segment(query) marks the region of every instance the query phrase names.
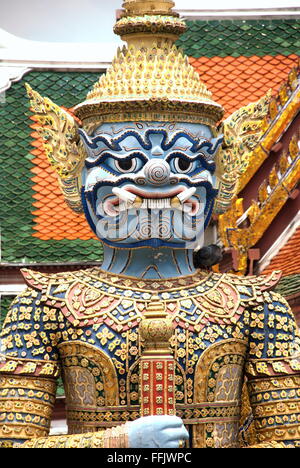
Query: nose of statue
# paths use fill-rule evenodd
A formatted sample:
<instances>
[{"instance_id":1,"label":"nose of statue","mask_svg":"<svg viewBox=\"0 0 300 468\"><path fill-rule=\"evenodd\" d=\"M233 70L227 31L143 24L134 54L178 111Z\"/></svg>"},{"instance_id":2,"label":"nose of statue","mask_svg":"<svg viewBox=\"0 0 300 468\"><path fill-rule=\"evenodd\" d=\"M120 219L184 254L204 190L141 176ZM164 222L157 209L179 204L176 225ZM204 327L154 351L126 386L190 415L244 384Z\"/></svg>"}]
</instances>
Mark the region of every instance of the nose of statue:
<instances>
[{"instance_id":1,"label":"nose of statue","mask_svg":"<svg viewBox=\"0 0 300 468\"><path fill-rule=\"evenodd\" d=\"M144 175L146 183L157 186L167 185L170 180L170 167L167 162L163 160L156 159L154 160L148 161L144 167Z\"/></svg>"}]
</instances>

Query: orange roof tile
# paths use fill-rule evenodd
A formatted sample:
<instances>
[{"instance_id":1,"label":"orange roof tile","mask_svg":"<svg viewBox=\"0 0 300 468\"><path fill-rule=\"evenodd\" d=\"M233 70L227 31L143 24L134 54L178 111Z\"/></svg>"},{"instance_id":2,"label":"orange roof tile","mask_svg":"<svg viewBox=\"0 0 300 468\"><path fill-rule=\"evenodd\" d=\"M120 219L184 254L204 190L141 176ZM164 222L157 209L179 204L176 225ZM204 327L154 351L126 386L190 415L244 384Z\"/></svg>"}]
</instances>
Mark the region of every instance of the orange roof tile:
<instances>
[{"instance_id":1,"label":"orange roof tile","mask_svg":"<svg viewBox=\"0 0 300 468\"><path fill-rule=\"evenodd\" d=\"M283 276L286 276L294 274L300 274L300 256L298 253L300 249L300 226L287 242L280 250L277 255L273 258L267 268L263 272L263 274L268 274L275 270L280 270L283 272Z\"/></svg>"},{"instance_id":2,"label":"orange roof tile","mask_svg":"<svg viewBox=\"0 0 300 468\"><path fill-rule=\"evenodd\" d=\"M224 107L226 113L225 117L241 107L259 99L272 88L275 94L281 84L286 81L288 75L291 69L297 62L298 56L294 54L287 56L280 55L274 56L258 56L244 57L246 56L234 57L230 56L224 57L214 57L210 58L206 57L195 58L191 57L190 62L200 74L202 80L213 94L213 98Z\"/></svg>"},{"instance_id":3,"label":"orange roof tile","mask_svg":"<svg viewBox=\"0 0 300 468\"><path fill-rule=\"evenodd\" d=\"M42 148L42 141L39 137L37 131L30 133L33 140L31 144L35 148L30 152L36 157L31 161L35 166L31 169L32 175L31 181L35 184L31 187L34 191L33 198L34 200L32 204L35 209L32 212L35 224L33 228L36 232L32 236L44 240L80 239L85 240L97 238L91 230L83 214L79 215L73 212L67 205L59 188L56 175L54 170L51 166ZM35 123L30 127L35 129L37 126ZM35 120L34 115L31 120Z\"/></svg>"}]
</instances>

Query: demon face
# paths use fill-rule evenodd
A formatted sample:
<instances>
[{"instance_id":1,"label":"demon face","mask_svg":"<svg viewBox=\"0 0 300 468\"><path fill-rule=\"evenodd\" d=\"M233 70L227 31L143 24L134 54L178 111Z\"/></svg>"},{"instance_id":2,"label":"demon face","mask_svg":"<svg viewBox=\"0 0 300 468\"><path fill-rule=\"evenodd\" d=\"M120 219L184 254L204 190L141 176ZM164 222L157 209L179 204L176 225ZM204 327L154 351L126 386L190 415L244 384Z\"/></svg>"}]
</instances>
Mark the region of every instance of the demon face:
<instances>
[{"instance_id":1,"label":"demon face","mask_svg":"<svg viewBox=\"0 0 300 468\"><path fill-rule=\"evenodd\" d=\"M165 246L173 248L187 248L188 246L201 244L200 239L211 215L216 194L214 173L215 169L214 159L223 138L214 138L209 127L201 124L176 124L153 122L133 123L129 122L117 124L102 124L89 137L84 130L78 130L87 153L83 175L82 199L87 220L99 239L108 245L120 248L155 247Z\"/></svg>"}]
</instances>

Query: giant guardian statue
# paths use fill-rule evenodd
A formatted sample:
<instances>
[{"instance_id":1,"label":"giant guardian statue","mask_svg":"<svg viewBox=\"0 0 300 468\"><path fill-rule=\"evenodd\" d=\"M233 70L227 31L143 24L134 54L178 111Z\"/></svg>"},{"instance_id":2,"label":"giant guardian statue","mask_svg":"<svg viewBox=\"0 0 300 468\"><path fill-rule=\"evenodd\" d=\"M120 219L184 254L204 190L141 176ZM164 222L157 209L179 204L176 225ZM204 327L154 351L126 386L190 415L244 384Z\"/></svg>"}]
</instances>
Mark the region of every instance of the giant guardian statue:
<instances>
[{"instance_id":1,"label":"giant guardian statue","mask_svg":"<svg viewBox=\"0 0 300 468\"><path fill-rule=\"evenodd\" d=\"M103 245L103 263L100 267L50 275L23 269L28 287L12 304L1 333L0 392L0 436L2 446L50 448L153 447L177 448L185 445L194 448L283 447L298 446L300 437L300 383L299 336L293 315L286 301L272 290L280 273L259 277L217 273L193 267L193 251L203 245L204 234L212 215L225 212L235 195L238 181L246 166L247 155L260 139L270 96L237 111L222 123L223 112L175 42L185 30L185 24L172 9L175 3L167 0L126 0L123 5L123 12L114 29L127 44L119 50L110 67L71 114L27 86L32 110L37 116L46 154L58 175L58 182L71 209L85 214L88 223L99 239L99 253ZM61 375L64 383L69 434L62 436L48 436L56 392L57 379ZM240 425L241 412L248 403L252 434Z\"/></svg>"}]
</instances>

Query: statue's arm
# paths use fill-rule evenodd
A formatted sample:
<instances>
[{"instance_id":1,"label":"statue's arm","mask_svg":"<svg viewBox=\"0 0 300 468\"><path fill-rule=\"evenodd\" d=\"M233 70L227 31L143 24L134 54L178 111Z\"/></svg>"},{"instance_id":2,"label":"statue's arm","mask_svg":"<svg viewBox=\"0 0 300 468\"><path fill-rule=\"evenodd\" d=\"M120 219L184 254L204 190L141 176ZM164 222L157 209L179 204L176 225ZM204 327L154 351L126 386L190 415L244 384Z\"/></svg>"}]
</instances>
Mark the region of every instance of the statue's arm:
<instances>
[{"instance_id":1,"label":"statue's arm","mask_svg":"<svg viewBox=\"0 0 300 468\"><path fill-rule=\"evenodd\" d=\"M125 447L127 443L127 431L124 425L116 429L110 429L83 435L49 436L50 427L56 395L57 379L60 374L60 368L56 345L59 340L62 316L57 310L43 304L42 292L29 288L14 300L8 313L1 332L0 377L0 447L92 447L108 447L112 446Z\"/></svg>"},{"instance_id":2,"label":"statue's arm","mask_svg":"<svg viewBox=\"0 0 300 468\"><path fill-rule=\"evenodd\" d=\"M181 439L186 439L188 435L180 419L174 416L147 417L116 427L89 433L75 435L49 436L51 419L56 395L57 379L60 373L59 358L56 347L59 340L64 318L57 310L43 304L42 293L29 288L13 302L7 316L0 336L1 342L0 367L0 447L43 448L97 448L156 447L177 448Z\"/></svg>"},{"instance_id":3,"label":"statue's arm","mask_svg":"<svg viewBox=\"0 0 300 468\"><path fill-rule=\"evenodd\" d=\"M41 293L29 288L13 301L3 326L0 337L1 341L0 370L0 437L2 446L11 446L17 443L23 443L29 439L48 435L49 431L53 407L55 402L57 381L60 371L55 345L57 322L55 310L44 306L41 299Z\"/></svg>"},{"instance_id":4,"label":"statue's arm","mask_svg":"<svg viewBox=\"0 0 300 468\"><path fill-rule=\"evenodd\" d=\"M19 447L24 448L179 448L181 441L188 439L188 432L184 427L181 419L175 416L166 416L153 416L143 417L123 425L108 429L101 430L97 432L76 435L54 436L35 438L27 441Z\"/></svg>"},{"instance_id":5,"label":"statue's arm","mask_svg":"<svg viewBox=\"0 0 300 468\"><path fill-rule=\"evenodd\" d=\"M103 430L96 432L77 435L55 436L49 436L49 432L52 413L55 400L56 386L55 379L39 378L23 376L17 376L9 373L1 375L0 394L0 405L1 409L0 416L1 421L0 430L0 447L5 448L92 448L128 447L128 433L126 425L111 429Z\"/></svg>"},{"instance_id":6,"label":"statue's arm","mask_svg":"<svg viewBox=\"0 0 300 468\"><path fill-rule=\"evenodd\" d=\"M246 366L249 396L253 414L257 443L252 447L259 448L300 447L300 342L299 331L292 312L288 304L279 294L272 293L263 293L264 301L252 309L249 319L249 327L250 335L248 360Z\"/></svg>"}]
</instances>

